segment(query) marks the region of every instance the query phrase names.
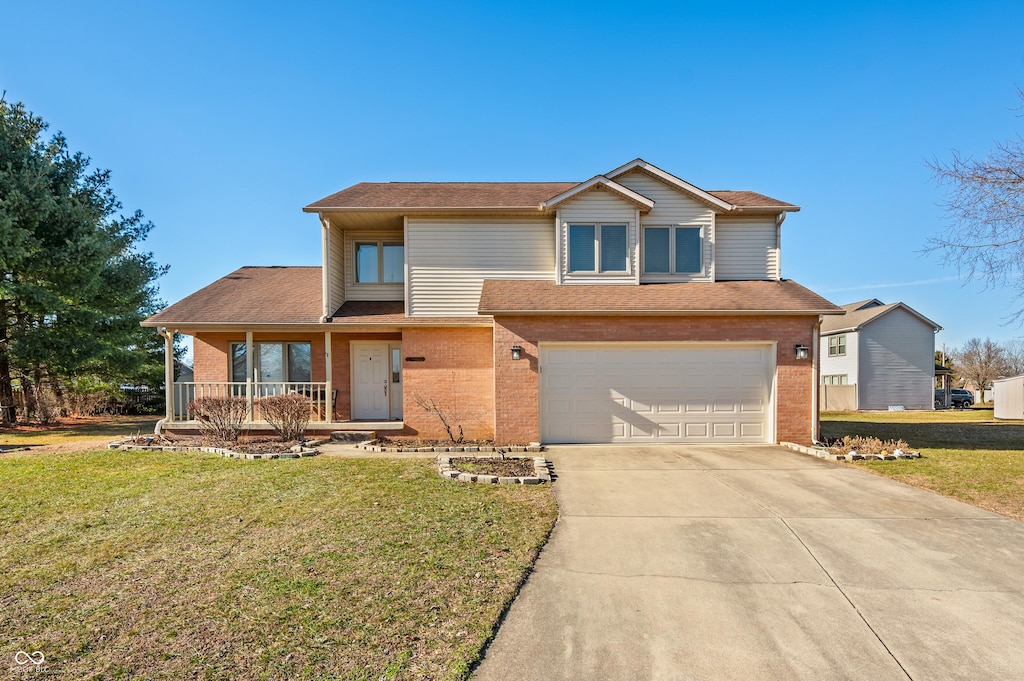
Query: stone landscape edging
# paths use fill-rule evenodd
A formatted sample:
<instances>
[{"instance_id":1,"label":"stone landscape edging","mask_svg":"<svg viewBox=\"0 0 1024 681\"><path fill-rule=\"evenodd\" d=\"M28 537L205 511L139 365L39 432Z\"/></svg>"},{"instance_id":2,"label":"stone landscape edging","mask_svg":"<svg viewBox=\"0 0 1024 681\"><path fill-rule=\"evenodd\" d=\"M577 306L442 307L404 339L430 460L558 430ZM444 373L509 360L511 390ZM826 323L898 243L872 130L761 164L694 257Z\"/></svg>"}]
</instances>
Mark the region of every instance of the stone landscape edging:
<instances>
[{"instance_id":1,"label":"stone landscape edging","mask_svg":"<svg viewBox=\"0 0 1024 681\"><path fill-rule=\"evenodd\" d=\"M532 457L534 466L535 476L500 476L468 473L460 471L454 468L451 463L452 458L463 458L461 457L438 456L438 463L439 474L444 478L464 482L472 482L484 484L533 485L552 482L551 462L543 457ZM505 459L525 459L528 457L505 457ZM495 456L475 458L488 458L499 460L501 459Z\"/></svg>"},{"instance_id":2,"label":"stone landscape edging","mask_svg":"<svg viewBox=\"0 0 1024 681\"><path fill-rule=\"evenodd\" d=\"M834 461L877 460L891 460L921 458L920 452L904 452L898 455L894 454L882 455L840 454L836 454L819 447L808 447L790 442L779 442L780 445L794 451L824 459Z\"/></svg>"},{"instance_id":3,"label":"stone landscape edging","mask_svg":"<svg viewBox=\"0 0 1024 681\"><path fill-rule=\"evenodd\" d=\"M159 451L182 452L197 452L218 454L224 457L230 458L252 460L287 459L294 459L319 455L319 450L315 448L299 447L298 451L292 451L276 453L262 453L258 454L239 452L226 448L203 446L181 445L144 445L130 444L119 441L109 443L108 448L123 451Z\"/></svg>"},{"instance_id":4,"label":"stone landscape edging","mask_svg":"<svg viewBox=\"0 0 1024 681\"><path fill-rule=\"evenodd\" d=\"M535 453L544 451L543 445L512 445L505 447L494 445L454 445L411 447L383 445L378 438L364 442L356 443L355 447L363 450L382 453L399 453L403 452L434 453L491 453L500 450L516 453Z\"/></svg>"}]
</instances>

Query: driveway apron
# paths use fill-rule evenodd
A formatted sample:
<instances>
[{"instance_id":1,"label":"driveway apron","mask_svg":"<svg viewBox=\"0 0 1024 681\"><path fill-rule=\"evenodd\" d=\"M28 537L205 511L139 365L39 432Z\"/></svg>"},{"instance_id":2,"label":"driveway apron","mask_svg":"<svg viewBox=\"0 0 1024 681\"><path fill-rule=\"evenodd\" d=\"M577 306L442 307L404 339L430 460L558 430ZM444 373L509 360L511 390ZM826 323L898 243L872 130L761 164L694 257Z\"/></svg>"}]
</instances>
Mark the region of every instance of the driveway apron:
<instances>
[{"instance_id":1,"label":"driveway apron","mask_svg":"<svg viewBox=\"0 0 1024 681\"><path fill-rule=\"evenodd\" d=\"M672 679L1024 679L1024 524L846 466L825 462L773 446L658 446L647 447L581 446L551 448L561 515L549 542L473 677L479 681L562 679L611 680Z\"/></svg>"}]
</instances>

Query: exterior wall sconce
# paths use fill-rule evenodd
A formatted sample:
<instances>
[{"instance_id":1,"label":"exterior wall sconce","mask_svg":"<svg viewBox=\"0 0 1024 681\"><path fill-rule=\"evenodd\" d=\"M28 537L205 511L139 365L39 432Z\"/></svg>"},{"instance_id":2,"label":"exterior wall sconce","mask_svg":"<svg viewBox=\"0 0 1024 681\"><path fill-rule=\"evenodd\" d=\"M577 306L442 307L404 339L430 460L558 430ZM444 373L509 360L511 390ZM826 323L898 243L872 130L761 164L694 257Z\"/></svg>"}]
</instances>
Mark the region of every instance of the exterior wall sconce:
<instances>
[{"instance_id":1,"label":"exterior wall sconce","mask_svg":"<svg viewBox=\"0 0 1024 681\"><path fill-rule=\"evenodd\" d=\"M795 355L797 360L805 360L809 359L809 348L806 346L798 343L795 347Z\"/></svg>"},{"instance_id":2,"label":"exterior wall sconce","mask_svg":"<svg viewBox=\"0 0 1024 681\"><path fill-rule=\"evenodd\" d=\"M516 344L511 347L511 354L512 360L520 360L522 355L522 346Z\"/></svg>"}]
</instances>

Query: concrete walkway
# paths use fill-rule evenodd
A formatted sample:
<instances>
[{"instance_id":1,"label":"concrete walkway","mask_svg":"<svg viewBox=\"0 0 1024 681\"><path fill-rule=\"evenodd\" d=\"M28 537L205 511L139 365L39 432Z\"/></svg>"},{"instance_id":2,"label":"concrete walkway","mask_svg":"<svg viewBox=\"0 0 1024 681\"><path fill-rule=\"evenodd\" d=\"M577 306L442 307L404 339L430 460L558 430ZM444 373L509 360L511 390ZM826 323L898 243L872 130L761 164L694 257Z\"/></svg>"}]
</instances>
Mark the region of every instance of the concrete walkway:
<instances>
[{"instance_id":1,"label":"concrete walkway","mask_svg":"<svg viewBox=\"0 0 1024 681\"><path fill-rule=\"evenodd\" d=\"M561 515L550 541L473 678L479 681L503 680L790 679L1024 679L1024 524L854 469L770 446L552 447Z\"/></svg>"}]
</instances>

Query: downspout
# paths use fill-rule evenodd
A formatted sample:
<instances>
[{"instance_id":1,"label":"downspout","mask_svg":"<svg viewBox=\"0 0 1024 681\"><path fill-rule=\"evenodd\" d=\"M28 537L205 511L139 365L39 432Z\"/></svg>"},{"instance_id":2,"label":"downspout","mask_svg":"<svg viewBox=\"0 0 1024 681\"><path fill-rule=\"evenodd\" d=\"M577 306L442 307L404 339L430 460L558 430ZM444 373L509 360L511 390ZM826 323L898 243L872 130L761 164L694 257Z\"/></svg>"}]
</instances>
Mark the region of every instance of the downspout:
<instances>
[{"instance_id":1,"label":"downspout","mask_svg":"<svg viewBox=\"0 0 1024 681\"><path fill-rule=\"evenodd\" d=\"M174 398L174 332L168 332L167 327L160 327L156 330L165 340L165 417L157 422L154 429L154 435L160 435L165 422L173 420Z\"/></svg>"},{"instance_id":2,"label":"downspout","mask_svg":"<svg viewBox=\"0 0 1024 681\"><path fill-rule=\"evenodd\" d=\"M812 443L818 444L820 440L820 414L819 393L820 371L819 361L820 339L820 329L823 319L819 314L818 320L814 327L812 334L812 350L813 354L812 381Z\"/></svg>"}]
</instances>

